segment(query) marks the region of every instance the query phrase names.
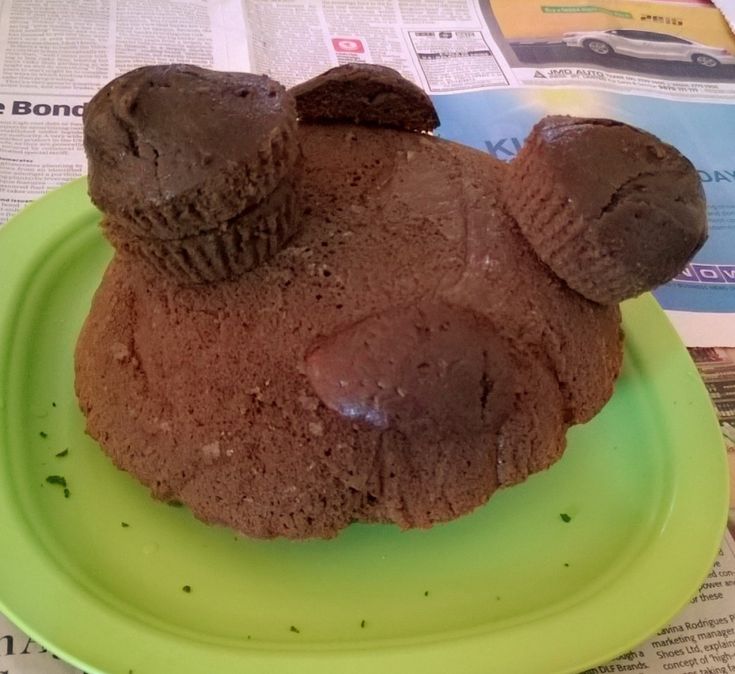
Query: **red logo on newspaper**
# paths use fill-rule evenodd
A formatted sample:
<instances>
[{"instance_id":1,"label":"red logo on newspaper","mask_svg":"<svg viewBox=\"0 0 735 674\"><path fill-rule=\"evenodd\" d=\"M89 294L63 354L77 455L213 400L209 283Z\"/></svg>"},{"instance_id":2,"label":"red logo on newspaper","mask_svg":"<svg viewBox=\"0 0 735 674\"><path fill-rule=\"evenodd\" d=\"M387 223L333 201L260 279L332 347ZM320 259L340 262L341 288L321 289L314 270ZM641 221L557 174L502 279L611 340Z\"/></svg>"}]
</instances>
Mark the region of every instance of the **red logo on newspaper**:
<instances>
[{"instance_id":1,"label":"red logo on newspaper","mask_svg":"<svg viewBox=\"0 0 735 674\"><path fill-rule=\"evenodd\" d=\"M336 52L349 53L364 53L364 46L361 40L354 38L348 38L338 37L331 40L333 47Z\"/></svg>"}]
</instances>

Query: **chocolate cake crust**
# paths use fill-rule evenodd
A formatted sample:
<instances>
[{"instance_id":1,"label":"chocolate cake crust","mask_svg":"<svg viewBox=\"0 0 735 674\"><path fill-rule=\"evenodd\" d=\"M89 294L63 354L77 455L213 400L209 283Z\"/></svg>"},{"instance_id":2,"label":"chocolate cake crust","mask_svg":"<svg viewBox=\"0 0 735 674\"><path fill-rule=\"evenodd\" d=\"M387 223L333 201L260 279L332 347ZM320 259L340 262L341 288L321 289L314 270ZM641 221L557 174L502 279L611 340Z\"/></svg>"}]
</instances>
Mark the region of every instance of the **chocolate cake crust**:
<instances>
[{"instance_id":1,"label":"chocolate cake crust","mask_svg":"<svg viewBox=\"0 0 735 674\"><path fill-rule=\"evenodd\" d=\"M89 162L89 191L93 202L135 236L175 239L212 230L266 198L291 171L299 155L295 138L296 112L294 99L280 84L267 77L241 73L216 72L189 65L148 66L134 70L110 82L93 97L84 113L84 142Z\"/></svg>"},{"instance_id":2,"label":"chocolate cake crust","mask_svg":"<svg viewBox=\"0 0 735 674\"><path fill-rule=\"evenodd\" d=\"M439 125L439 119L431 100L424 91L391 68L373 64L346 64L327 71L290 89L296 99L299 118L308 122L344 122L382 126L403 129L409 131L431 131Z\"/></svg>"}]
</instances>

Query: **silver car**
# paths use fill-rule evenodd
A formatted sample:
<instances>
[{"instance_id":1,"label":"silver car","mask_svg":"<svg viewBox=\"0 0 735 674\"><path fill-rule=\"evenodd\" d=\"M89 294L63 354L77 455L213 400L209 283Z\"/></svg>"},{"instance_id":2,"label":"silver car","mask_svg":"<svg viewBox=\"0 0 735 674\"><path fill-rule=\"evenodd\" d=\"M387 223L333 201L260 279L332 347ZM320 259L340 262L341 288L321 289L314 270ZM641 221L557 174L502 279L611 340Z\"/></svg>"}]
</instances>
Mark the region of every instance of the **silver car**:
<instances>
[{"instance_id":1,"label":"silver car","mask_svg":"<svg viewBox=\"0 0 735 674\"><path fill-rule=\"evenodd\" d=\"M585 48L594 53L603 56L615 53L634 57L659 60L692 62L703 67L714 68L722 64L735 64L735 56L726 49L704 45L678 36L658 32L626 29L613 29L604 31L570 32L564 34L562 40L568 46Z\"/></svg>"}]
</instances>

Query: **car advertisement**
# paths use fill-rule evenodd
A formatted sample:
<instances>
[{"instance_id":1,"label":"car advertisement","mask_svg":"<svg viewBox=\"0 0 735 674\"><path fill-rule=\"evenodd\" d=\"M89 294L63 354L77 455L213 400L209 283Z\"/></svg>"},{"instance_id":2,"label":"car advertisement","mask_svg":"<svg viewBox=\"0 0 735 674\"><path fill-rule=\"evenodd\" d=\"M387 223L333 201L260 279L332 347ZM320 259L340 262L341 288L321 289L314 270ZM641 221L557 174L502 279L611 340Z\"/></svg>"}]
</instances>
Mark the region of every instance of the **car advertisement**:
<instances>
[{"instance_id":1,"label":"car advertisement","mask_svg":"<svg viewBox=\"0 0 735 674\"><path fill-rule=\"evenodd\" d=\"M508 60L515 66L559 64L586 64L604 69L694 80L735 80L735 40L722 15L713 5L701 2L651 2L602 0L592 3L561 0L490 0L489 7L502 35L508 46Z\"/></svg>"}]
</instances>

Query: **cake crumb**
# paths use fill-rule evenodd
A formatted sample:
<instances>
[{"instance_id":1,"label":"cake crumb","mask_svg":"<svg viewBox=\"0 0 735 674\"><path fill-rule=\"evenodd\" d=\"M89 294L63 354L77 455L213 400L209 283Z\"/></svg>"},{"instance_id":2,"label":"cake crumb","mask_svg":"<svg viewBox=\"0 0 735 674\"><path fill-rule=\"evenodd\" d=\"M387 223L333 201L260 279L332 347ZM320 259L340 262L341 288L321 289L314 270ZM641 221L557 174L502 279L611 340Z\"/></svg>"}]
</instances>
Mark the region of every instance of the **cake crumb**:
<instances>
[{"instance_id":1,"label":"cake crumb","mask_svg":"<svg viewBox=\"0 0 735 674\"><path fill-rule=\"evenodd\" d=\"M215 459L219 458L221 453L219 440L214 442L204 445L201 450L206 459Z\"/></svg>"},{"instance_id":2,"label":"cake crumb","mask_svg":"<svg viewBox=\"0 0 735 674\"><path fill-rule=\"evenodd\" d=\"M311 396L306 394L301 394L298 399L300 404L303 409L307 411L312 412L316 411L319 405L319 400L315 396Z\"/></svg>"},{"instance_id":3,"label":"cake crumb","mask_svg":"<svg viewBox=\"0 0 735 674\"><path fill-rule=\"evenodd\" d=\"M131 352L128 346L120 342L115 342L111 348L112 355L115 360L120 363L124 363L130 360L131 356Z\"/></svg>"},{"instance_id":4,"label":"cake crumb","mask_svg":"<svg viewBox=\"0 0 735 674\"><path fill-rule=\"evenodd\" d=\"M258 385L247 390L247 393L252 396L255 400L259 402L263 401L262 390Z\"/></svg>"}]
</instances>

